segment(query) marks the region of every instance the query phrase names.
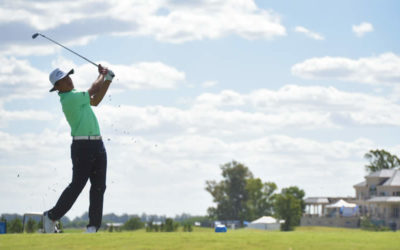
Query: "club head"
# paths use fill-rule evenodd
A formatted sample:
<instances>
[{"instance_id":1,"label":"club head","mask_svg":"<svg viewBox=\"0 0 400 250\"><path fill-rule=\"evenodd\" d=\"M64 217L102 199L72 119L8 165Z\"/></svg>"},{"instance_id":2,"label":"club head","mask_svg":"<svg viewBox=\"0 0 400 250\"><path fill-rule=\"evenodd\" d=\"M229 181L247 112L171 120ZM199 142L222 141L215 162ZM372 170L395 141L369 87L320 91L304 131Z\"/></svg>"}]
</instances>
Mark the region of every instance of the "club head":
<instances>
[{"instance_id":1,"label":"club head","mask_svg":"<svg viewBox=\"0 0 400 250\"><path fill-rule=\"evenodd\" d=\"M36 33L32 35L32 39L35 39L39 34L40 33Z\"/></svg>"}]
</instances>

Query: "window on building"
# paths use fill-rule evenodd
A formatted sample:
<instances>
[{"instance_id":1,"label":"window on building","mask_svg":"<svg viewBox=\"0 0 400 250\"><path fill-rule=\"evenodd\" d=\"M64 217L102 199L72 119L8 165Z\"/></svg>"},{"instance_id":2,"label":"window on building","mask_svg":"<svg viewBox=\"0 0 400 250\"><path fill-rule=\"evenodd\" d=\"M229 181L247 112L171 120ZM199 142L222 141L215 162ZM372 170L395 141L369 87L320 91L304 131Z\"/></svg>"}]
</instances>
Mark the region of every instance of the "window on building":
<instances>
[{"instance_id":1,"label":"window on building","mask_svg":"<svg viewBox=\"0 0 400 250\"><path fill-rule=\"evenodd\" d=\"M371 185L369 189L370 193L370 195L376 195L376 186L375 185Z\"/></svg>"},{"instance_id":2,"label":"window on building","mask_svg":"<svg viewBox=\"0 0 400 250\"><path fill-rule=\"evenodd\" d=\"M399 207L394 207L393 210L393 214L392 214L394 218L399 218Z\"/></svg>"}]
</instances>

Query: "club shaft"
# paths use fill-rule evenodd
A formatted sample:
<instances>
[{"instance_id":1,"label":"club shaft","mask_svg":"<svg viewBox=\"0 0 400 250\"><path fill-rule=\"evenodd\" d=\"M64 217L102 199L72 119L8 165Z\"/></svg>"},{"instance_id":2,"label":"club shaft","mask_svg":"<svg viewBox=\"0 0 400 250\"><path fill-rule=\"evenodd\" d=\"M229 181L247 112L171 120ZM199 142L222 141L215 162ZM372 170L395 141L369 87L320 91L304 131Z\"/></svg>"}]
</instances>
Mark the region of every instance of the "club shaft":
<instances>
[{"instance_id":1,"label":"club shaft","mask_svg":"<svg viewBox=\"0 0 400 250\"><path fill-rule=\"evenodd\" d=\"M92 64L97 67L98 67L98 64L97 64L93 62L87 58L77 53L61 44L54 40L50 38L45 36L45 35L39 33L39 35L58 45L69 51L74 54L78 56Z\"/></svg>"}]
</instances>

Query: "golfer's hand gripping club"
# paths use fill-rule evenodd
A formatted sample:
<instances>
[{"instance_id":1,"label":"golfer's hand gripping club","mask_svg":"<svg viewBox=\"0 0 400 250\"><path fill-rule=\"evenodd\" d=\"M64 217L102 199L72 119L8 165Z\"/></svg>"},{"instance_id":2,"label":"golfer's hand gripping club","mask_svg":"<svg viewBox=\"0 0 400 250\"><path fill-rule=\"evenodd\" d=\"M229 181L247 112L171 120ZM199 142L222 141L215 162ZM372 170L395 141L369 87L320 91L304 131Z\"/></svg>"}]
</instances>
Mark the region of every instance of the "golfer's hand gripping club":
<instances>
[{"instance_id":1,"label":"golfer's hand gripping club","mask_svg":"<svg viewBox=\"0 0 400 250\"><path fill-rule=\"evenodd\" d=\"M115 75L110 69L106 68L99 64L98 70L99 72L99 74L104 75L105 79L104 77L105 80L112 81Z\"/></svg>"}]
</instances>

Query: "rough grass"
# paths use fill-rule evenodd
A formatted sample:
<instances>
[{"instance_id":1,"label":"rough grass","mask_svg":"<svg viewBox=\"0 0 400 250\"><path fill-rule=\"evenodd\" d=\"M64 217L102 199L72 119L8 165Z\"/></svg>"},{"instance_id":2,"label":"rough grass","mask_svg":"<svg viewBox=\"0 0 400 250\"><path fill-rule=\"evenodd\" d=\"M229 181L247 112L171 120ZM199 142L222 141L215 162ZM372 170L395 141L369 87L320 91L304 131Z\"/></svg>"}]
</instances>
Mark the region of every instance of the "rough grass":
<instances>
[{"instance_id":1,"label":"rough grass","mask_svg":"<svg viewBox=\"0 0 400 250\"><path fill-rule=\"evenodd\" d=\"M253 230L231 230L226 233L215 233L210 229L203 229L195 228L195 231L191 233L177 232L173 233L148 233L143 230L117 233L100 232L96 234L83 234L81 230L68 231L63 234L16 234L0 235L0 249L121 249L319 249L399 249L399 239L400 233L388 232L371 232L354 229L331 228L317 227L300 227L292 232L272 232Z\"/></svg>"}]
</instances>

